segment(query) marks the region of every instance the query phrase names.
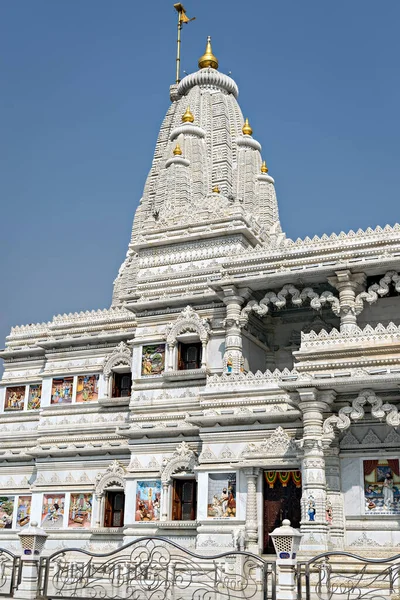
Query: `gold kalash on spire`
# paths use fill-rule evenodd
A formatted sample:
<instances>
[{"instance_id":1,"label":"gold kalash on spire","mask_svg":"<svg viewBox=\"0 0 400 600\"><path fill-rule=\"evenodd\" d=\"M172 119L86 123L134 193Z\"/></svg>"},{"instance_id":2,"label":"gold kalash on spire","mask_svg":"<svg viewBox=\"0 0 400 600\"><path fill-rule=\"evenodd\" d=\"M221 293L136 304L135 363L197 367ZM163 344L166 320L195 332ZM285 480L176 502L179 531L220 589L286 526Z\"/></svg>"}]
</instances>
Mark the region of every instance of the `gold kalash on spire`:
<instances>
[{"instance_id":1,"label":"gold kalash on spire","mask_svg":"<svg viewBox=\"0 0 400 600\"><path fill-rule=\"evenodd\" d=\"M218 60L215 56L212 51L211 41L211 37L208 35L207 41L206 50L204 54L200 58L198 62L199 69L210 67L218 70Z\"/></svg>"},{"instance_id":2,"label":"gold kalash on spire","mask_svg":"<svg viewBox=\"0 0 400 600\"><path fill-rule=\"evenodd\" d=\"M180 73L181 37L182 24L192 22L196 17L189 19L186 14L186 11L182 3L175 3L174 6L175 9L178 13L178 27L177 46L176 69L176 84L180 83Z\"/></svg>"}]
</instances>

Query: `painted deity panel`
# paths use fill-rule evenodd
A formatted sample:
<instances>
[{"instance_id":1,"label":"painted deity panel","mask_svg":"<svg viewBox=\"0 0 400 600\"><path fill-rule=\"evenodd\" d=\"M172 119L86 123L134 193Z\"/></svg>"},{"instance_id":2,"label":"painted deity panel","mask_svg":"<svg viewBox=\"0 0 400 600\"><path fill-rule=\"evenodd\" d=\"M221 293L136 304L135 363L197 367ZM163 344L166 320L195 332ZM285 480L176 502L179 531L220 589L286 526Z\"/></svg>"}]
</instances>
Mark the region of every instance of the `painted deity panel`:
<instances>
[{"instance_id":1,"label":"painted deity panel","mask_svg":"<svg viewBox=\"0 0 400 600\"><path fill-rule=\"evenodd\" d=\"M76 402L79 403L98 400L98 390L99 374L95 375L84 375L78 377L76 398Z\"/></svg>"},{"instance_id":2,"label":"painted deity panel","mask_svg":"<svg viewBox=\"0 0 400 600\"><path fill-rule=\"evenodd\" d=\"M40 384L36 384L34 385L30 385L29 389L28 402L28 410L30 410L39 409L41 405L42 385Z\"/></svg>"},{"instance_id":3,"label":"painted deity panel","mask_svg":"<svg viewBox=\"0 0 400 600\"><path fill-rule=\"evenodd\" d=\"M236 473L217 473L208 475L208 507L207 516L213 518L232 518L236 517Z\"/></svg>"},{"instance_id":4,"label":"painted deity panel","mask_svg":"<svg viewBox=\"0 0 400 600\"><path fill-rule=\"evenodd\" d=\"M363 460L364 474L365 506L366 513L380 515L400 515L400 467L398 459L389 459L385 460Z\"/></svg>"},{"instance_id":5,"label":"painted deity panel","mask_svg":"<svg viewBox=\"0 0 400 600\"><path fill-rule=\"evenodd\" d=\"M0 496L0 529L11 529L12 527L14 506L15 500L15 496Z\"/></svg>"},{"instance_id":6,"label":"painted deity panel","mask_svg":"<svg viewBox=\"0 0 400 600\"><path fill-rule=\"evenodd\" d=\"M155 375L159 375L163 373L165 366L165 344L160 344L158 345L146 345L142 347L142 364L141 375L144 376Z\"/></svg>"},{"instance_id":7,"label":"painted deity panel","mask_svg":"<svg viewBox=\"0 0 400 600\"><path fill-rule=\"evenodd\" d=\"M71 493L70 500L68 527L73 528L88 528L91 526L92 508L92 494L86 493Z\"/></svg>"},{"instance_id":8,"label":"painted deity panel","mask_svg":"<svg viewBox=\"0 0 400 600\"><path fill-rule=\"evenodd\" d=\"M135 521L158 521L160 518L161 494L161 480L154 480L150 481L137 481L136 496L136 504Z\"/></svg>"},{"instance_id":9,"label":"painted deity panel","mask_svg":"<svg viewBox=\"0 0 400 600\"><path fill-rule=\"evenodd\" d=\"M64 378L54 378L52 381L52 385L51 404L72 403L73 387L73 377L66 377Z\"/></svg>"},{"instance_id":10,"label":"painted deity panel","mask_svg":"<svg viewBox=\"0 0 400 600\"><path fill-rule=\"evenodd\" d=\"M25 394L25 386L17 386L13 387L7 387L6 389L4 409L6 411L19 411L23 410L24 406Z\"/></svg>"},{"instance_id":11,"label":"painted deity panel","mask_svg":"<svg viewBox=\"0 0 400 600\"><path fill-rule=\"evenodd\" d=\"M31 506L32 497L29 495L22 496L22 495L18 497L17 517L16 522L17 528L21 528L29 524L30 520Z\"/></svg>"},{"instance_id":12,"label":"painted deity panel","mask_svg":"<svg viewBox=\"0 0 400 600\"><path fill-rule=\"evenodd\" d=\"M47 528L58 529L63 527L63 521L65 502L65 494L44 494L43 498L41 526Z\"/></svg>"}]
</instances>

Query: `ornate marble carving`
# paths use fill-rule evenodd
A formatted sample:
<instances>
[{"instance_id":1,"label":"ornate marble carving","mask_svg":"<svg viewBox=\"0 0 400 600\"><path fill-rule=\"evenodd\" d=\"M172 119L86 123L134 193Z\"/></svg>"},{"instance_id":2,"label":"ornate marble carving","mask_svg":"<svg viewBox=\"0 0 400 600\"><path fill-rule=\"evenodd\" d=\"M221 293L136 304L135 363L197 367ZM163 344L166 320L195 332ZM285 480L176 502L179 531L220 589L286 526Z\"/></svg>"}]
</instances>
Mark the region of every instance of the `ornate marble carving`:
<instances>
[{"instance_id":1,"label":"ornate marble carving","mask_svg":"<svg viewBox=\"0 0 400 600\"><path fill-rule=\"evenodd\" d=\"M209 337L210 329L209 322L205 319L201 319L191 306L187 306L180 315L177 321L173 324L169 324L166 328L166 338L167 344L172 345L176 343L176 338L179 334L187 332L194 332L198 334L201 342L207 343Z\"/></svg>"},{"instance_id":2,"label":"ornate marble carving","mask_svg":"<svg viewBox=\"0 0 400 600\"><path fill-rule=\"evenodd\" d=\"M297 453L297 447L293 439L289 437L285 430L281 427L279 425L269 438L267 438L262 442L251 442L246 446L241 455L242 458L261 457L283 456L291 455L295 456Z\"/></svg>"},{"instance_id":3,"label":"ornate marble carving","mask_svg":"<svg viewBox=\"0 0 400 600\"><path fill-rule=\"evenodd\" d=\"M121 488L125 489L126 480L125 478L126 470L122 464L119 461L115 460L110 463L110 464L106 471L102 474L100 473L96 476L95 481L95 493L98 495L102 495L107 487L114 485L120 486Z\"/></svg>"},{"instance_id":4,"label":"ornate marble carving","mask_svg":"<svg viewBox=\"0 0 400 600\"><path fill-rule=\"evenodd\" d=\"M346 406L341 408L337 415L332 415L325 420L323 426L323 432L328 438L333 435L335 426L340 430L344 430L350 428L351 420L358 421L364 417L364 410L363 406L368 402L371 406L371 412L372 416L378 419L385 419L388 424L397 427L400 423L400 416L396 406L389 403L385 403L376 395L374 391L370 389L366 389L361 392L352 402L351 406Z\"/></svg>"},{"instance_id":5,"label":"ornate marble carving","mask_svg":"<svg viewBox=\"0 0 400 600\"><path fill-rule=\"evenodd\" d=\"M192 451L187 443L183 441L176 449L170 458L164 460L161 469L161 478L162 482L169 482L173 473L184 470L187 472L193 472L194 468L198 463L196 454Z\"/></svg>"},{"instance_id":6,"label":"ornate marble carving","mask_svg":"<svg viewBox=\"0 0 400 600\"><path fill-rule=\"evenodd\" d=\"M132 358L132 353L130 349L125 342L120 342L110 355L106 359L104 364L103 373L107 379L110 375L113 368L120 365L127 365L130 369Z\"/></svg>"}]
</instances>

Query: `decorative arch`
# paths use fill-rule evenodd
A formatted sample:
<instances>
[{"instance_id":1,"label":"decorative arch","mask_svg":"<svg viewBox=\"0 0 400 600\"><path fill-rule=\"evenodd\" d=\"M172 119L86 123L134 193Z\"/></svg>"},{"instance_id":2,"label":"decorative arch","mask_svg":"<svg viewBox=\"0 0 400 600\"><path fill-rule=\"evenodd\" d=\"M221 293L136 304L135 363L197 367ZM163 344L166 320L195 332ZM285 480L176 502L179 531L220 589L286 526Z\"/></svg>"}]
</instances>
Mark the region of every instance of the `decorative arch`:
<instances>
[{"instance_id":1,"label":"decorative arch","mask_svg":"<svg viewBox=\"0 0 400 600\"><path fill-rule=\"evenodd\" d=\"M181 313L175 324L170 324L167 331L166 340L168 345L174 345L178 336L181 334L188 332L194 332L198 334L201 342L204 343L208 343L210 327L208 321L205 319L201 319L191 306L187 306Z\"/></svg>"},{"instance_id":2,"label":"decorative arch","mask_svg":"<svg viewBox=\"0 0 400 600\"><path fill-rule=\"evenodd\" d=\"M341 408L337 415L332 415L325 420L323 424L323 435L326 441L330 442L335 437L334 429L336 428L340 431L347 430L350 426L352 421L360 421L365 415L364 405L367 403L371 405L371 413L373 417L381 420L385 418L386 424L396 427L400 425L400 413L395 405L388 403L383 403L382 399L378 397L372 389L366 389L361 391L359 395L353 400L351 406L346 406Z\"/></svg>"},{"instance_id":3,"label":"decorative arch","mask_svg":"<svg viewBox=\"0 0 400 600\"><path fill-rule=\"evenodd\" d=\"M108 487L116 486L120 487L125 491L126 482L125 477L126 471L122 464L118 460L114 460L107 469L105 473L100 474L96 477L95 492L97 496L103 496Z\"/></svg>"},{"instance_id":4,"label":"decorative arch","mask_svg":"<svg viewBox=\"0 0 400 600\"><path fill-rule=\"evenodd\" d=\"M103 373L106 379L109 378L114 367L121 365L125 365L131 368L131 364L132 358L130 349L125 342L120 342L109 356L106 358L103 369Z\"/></svg>"},{"instance_id":5,"label":"decorative arch","mask_svg":"<svg viewBox=\"0 0 400 600\"><path fill-rule=\"evenodd\" d=\"M169 484L173 474L183 469L190 471L193 471L194 467L198 464L198 460L196 454L192 451L187 443L183 441L176 449L176 450L170 458L163 463L161 470L161 479L163 484Z\"/></svg>"}]
</instances>

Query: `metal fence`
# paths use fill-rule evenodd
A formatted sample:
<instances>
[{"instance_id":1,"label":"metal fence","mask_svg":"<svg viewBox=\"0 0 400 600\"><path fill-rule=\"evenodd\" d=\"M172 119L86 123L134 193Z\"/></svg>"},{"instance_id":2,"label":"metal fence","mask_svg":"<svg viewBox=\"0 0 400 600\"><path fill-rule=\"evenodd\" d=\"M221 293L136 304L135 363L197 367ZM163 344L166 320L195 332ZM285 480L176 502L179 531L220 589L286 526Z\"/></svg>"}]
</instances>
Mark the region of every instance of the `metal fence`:
<instances>
[{"instance_id":1,"label":"metal fence","mask_svg":"<svg viewBox=\"0 0 400 600\"><path fill-rule=\"evenodd\" d=\"M211 556L198 555L165 538L143 537L109 553L103 554L96 554L79 549L69 549L58 551L47 557L41 557L39 565L39 586L38 595L43 598L55 600L66 600L72 598L152 600L276 600L276 577L275 562L269 562L254 554L241 551L234 551Z\"/></svg>"},{"instance_id":2,"label":"metal fence","mask_svg":"<svg viewBox=\"0 0 400 600\"><path fill-rule=\"evenodd\" d=\"M0 548L0 597L8 597L13 596L15 590L19 582L20 572L20 558L7 550Z\"/></svg>"},{"instance_id":3,"label":"metal fence","mask_svg":"<svg viewBox=\"0 0 400 600\"><path fill-rule=\"evenodd\" d=\"M297 590L298 600L400 600L400 554L386 559L370 559L345 552L328 552L319 555L306 562L299 562L297 566Z\"/></svg>"}]
</instances>

